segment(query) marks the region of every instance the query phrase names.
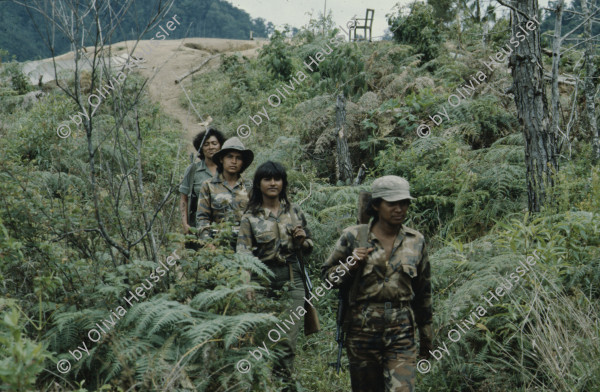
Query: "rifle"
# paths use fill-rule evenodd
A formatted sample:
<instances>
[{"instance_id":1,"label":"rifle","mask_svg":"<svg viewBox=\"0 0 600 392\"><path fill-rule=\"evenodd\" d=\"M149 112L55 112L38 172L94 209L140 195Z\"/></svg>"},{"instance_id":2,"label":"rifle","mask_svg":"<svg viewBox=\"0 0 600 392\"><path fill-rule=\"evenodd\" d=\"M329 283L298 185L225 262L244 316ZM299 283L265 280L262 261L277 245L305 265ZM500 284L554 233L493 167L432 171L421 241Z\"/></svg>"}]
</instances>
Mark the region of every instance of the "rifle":
<instances>
[{"instance_id":1,"label":"rifle","mask_svg":"<svg viewBox=\"0 0 600 392\"><path fill-rule=\"evenodd\" d=\"M349 296L352 289L348 283L338 289L338 306L336 322L336 341L338 344L338 352L336 366L336 371L338 375L341 368L341 361L343 345L346 337L346 334L344 330L344 323L349 305ZM366 213L366 209L371 199L371 193L367 191L359 191L357 222L359 224L369 224L369 217ZM368 247L368 231L365 233L359 233L359 247ZM362 269L360 269L354 279L357 281Z\"/></svg>"},{"instance_id":2,"label":"rifle","mask_svg":"<svg viewBox=\"0 0 600 392\"><path fill-rule=\"evenodd\" d=\"M336 325L336 341L338 344L338 352L336 366L336 372L338 376L341 368L341 361L343 345L345 338L345 333L343 329L343 325L345 316L345 312L347 305L344 300L345 295L342 292L347 290L340 289L338 293L338 307Z\"/></svg>"},{"instance_id":3,"label":"rifle","mask_svg":"<svg viewBox=\"0 0 600 392\"><path fill-rule=\"evenodd\" d=\"M304 304L304 308L306 311L304 318L304 331L305 337L320 330L320 325L317 312L315 308L305 301ZM300 267L301 275L305 291L305 296L309 296L312 290L312 284L310 280L309 276L306 270L302 254L301 246L298 251L298 262Z\"/></svg>"},{"instance_id":4,"label":"rifle","mask_svg":"<svg viewBox=\"0 0 600 392\"><path fill-rule=\"evenodd\" d=\"M304 332L305 336L318 332L320 329L320 325L317 312L315 308L305 301L304 306L306 313L304 317ZM309 297L313 287L308 273L306 269L303 257L302 247L301 245L297 247L297 255L298 253L297 261L299 265L301 273L301 277L305 292L305 297ZM292 224L295 226L302 226L301 222L298 221L293 211L291 211Z\"/></svg>"}]
</instances>

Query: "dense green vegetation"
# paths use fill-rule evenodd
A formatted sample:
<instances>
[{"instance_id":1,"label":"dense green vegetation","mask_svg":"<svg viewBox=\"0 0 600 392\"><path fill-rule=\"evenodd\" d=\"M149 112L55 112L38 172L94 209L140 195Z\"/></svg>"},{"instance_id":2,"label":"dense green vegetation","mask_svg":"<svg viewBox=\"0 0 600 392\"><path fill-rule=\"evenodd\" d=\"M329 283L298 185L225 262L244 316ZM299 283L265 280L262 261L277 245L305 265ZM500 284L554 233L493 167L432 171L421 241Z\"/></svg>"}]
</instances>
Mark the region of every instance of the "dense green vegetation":
<instances>
[{"instance_id":1,"label":"dense green vegetation","mask_svg":"<svg viewBox=\"0 0 600 392\"><path fill-rule=\"evenodd\" d=\"M248 39L252 30L254 37L266 37L272 30L272 23L261 18L253 19L244 11L223 0L177 0L169 9L165 21L175 15L179 16L183 27L172 31L167 39L179 39L189 37L208 37L242 39ZM2 11L0 13L0 48L8 51L9 57L2 56L0 60L5 61L13 56L19 61L47 58L52 55L47 45L47 39L43 28L45 19L35 10L5 0L0 2ZM117 13L122 20L118 27L107 38L107 43L116 43L127 40L137 39L143 33L139 29L151 20L159 4L165 5L166 1L155 0L151 1L137 2L132 6L126 8L118 4L113 5L112 13L107 10L103 13L106 18ZM57 55L70 51L72 47L64 35L57 30L51 38ZM43 4L43 11L52 14L51 7L60 8L61 0L50 2L28 2L32 7L38 3ZM157 32L153 30L140 37L144 39L151 39ZM86 37L85 45L93 45L92 37ZM159 21L157 26L164 22Z\"/></svg>"},{"instance_id":2,"label":"dense green vegetation","mask_svg":"<svg viewBox=\"0 0 600 392\"><path fill-rule=\"evenodd\" d=\"M473 65L493 54L508 38L505 21L499 21L486 44L480 39L481 27L469 22L462 27L459 45L452 30L435 30L441 44L431 58L412 42L341 43L312 73L302 63L326 46L337 31L329 31L326 37L304 30L288 43L278 34L255 61L237 55L223 58L221 69L193 76L190 96L200 113L212 115L215 126L233 136L238 125L249 122L253 132L245 141L257 156L247 175L268 158L282 162L289 170L291 199L302 206L317 246L310 258L310 272L316 284L319 268L343 228L355 222L357 196L377 175L394 174L407 178L416 197L407 225L422 231L428 239L433 278L435 347L447 344L450 352L418 378L418 391L599 391L600 385L598 302L600 295L600 170L591 163L590 136L579 122L563 146L560 167L548 206L538 215L528 215L523 142L511 97L503 93L511 80L507 69L499 68L467 100L447 113L449 117L428 139L417 138L416 129L474 72ZM149 239L131 245L129 256L122 255L97 232L99 216L113 238L129 238L144 231L143 213L151 213L168 192L176 189L187 162L180 130L160 107L144 97L117 133L114 129L113 98L99 108L91 142L80 132L65 140L56 136L56 126L75 110L69 100L58 90L36 103L20 104L18 69L2 67L0 93L14 102L0 111L0 389L20 391L39 390L157 390L200 391L275 390L266 359L254 364L250 373L239 374L235 364L261 343L276 321L267 298L253 304L245 300L240 268L267 274L259 260L232 254L227 245L231 231L224 230L217 250L183 251L176 194L171 194L155 218L153 232L159 255L154 257ZM334 290L317 302L323 332L300 340L296 366L299 380L310 391L349 391L348 369L337 376L331 365L338 351L334 342L336 294ZM346 129L354 171L362 163L369 168L365 185L354 187L335 180L335 97L343 92L348 100ZM180 258L172 269L131 308L123 300L175 249ZM491 306L483 300L535 251L541 257L510 291ZM123 304L125 312L100 342L89 344L88 332ZM300 70L308 76L274 109L266 99ZM453 344L447 334L483 304L487 312ZM141 170L123 175L119 170L140 153ZM128 101L141 80L137 76L126 81L122 99ZM265 106L271 119L256 126L248 120ZM579 54L576 49L565 55L565 72L572 72ZM85 340L90 353L77 362L68 352L80 347ZM56 361L70 359L72 368L66 375L57 372ZM129 186L139 180L144 183L143 194L131 196ZM91 184L89 151L95 151L95 184ZM422 8L418 17L431 18L431 8ZM96 185L102 202L93 206ZM412 19L397 17L398 23L414 23ZM142 198L147 205L124 201ZM567 85L562 96L574 93Z\"/></svg>"}]
</instances>

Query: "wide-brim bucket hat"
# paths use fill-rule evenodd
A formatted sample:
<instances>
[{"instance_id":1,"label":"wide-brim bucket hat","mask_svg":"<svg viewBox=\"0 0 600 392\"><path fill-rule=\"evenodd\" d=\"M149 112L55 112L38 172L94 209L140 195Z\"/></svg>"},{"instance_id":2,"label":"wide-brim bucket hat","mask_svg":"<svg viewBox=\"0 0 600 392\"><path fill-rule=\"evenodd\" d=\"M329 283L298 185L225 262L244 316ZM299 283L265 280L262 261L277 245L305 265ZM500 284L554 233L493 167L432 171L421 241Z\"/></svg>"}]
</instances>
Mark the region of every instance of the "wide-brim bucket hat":
<instances>
[{"instance_id":1,"label":"wide-brim bucket hat","mask_svg":"<svg viewBox=\"0 0 600 392\"><path fill-rule=\"evenodd\" d=\"M213 162L215 162L222 171L222 165L220 161L223 156L229 151L236 151L242 153L243 164L240 173L243 173L251 164L253 162L254 156L253 152L245 147L238 137L232 137L224 142L221 150L214 154L212 158Z\"/></svg>"}]
</instances>

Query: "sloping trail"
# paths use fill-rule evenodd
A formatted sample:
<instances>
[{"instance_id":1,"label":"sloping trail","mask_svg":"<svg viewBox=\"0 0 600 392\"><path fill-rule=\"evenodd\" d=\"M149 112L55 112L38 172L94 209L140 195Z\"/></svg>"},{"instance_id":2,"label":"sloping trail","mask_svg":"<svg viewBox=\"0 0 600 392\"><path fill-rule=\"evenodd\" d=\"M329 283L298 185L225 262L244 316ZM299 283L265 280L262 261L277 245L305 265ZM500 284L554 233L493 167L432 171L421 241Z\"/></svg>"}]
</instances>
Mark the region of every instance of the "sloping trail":
<instances>
[{"instance_id":1,"label":"sloping trail","mask_svg":"<svg viewBox=\"0 0 600 392\"><path fill-rule=\"evenodd\" d=\"M175 80L180 78L192 70L208 58L216 54L233 54L237 52L249 58L254 58L258 56L258 49L264 45L267 41L263 39L253 40L241 40L210 38L185 38L187 39L156 41L142 40L137 45L133 56L143 58L144 62L136 70L149 79L147 90L152 101L159 103L164 112L179 122L182 130L182 136L187 142L186 147L189 152L195 152L191 143L192 139L202 128L199 124L201 120L194 111L183 106L181 99L186 100L182 87L190 94L190 88L192 81L192 76L188 77L179 84L175 84ZM23 69L24 73L29 77L32 84L36 85L41 76L45 84L55 79L54 68L51 57L48 59L26 62ZM135 40L121 42L111 45L110 52L113 65L120 68L128 59L128 54L135 45ZM54 58L60 73L66 71L67 75L74 70L74 55L72 51ZM195 75L219 68L221 57L216 56L203 66ZM79 66L81 70L89 70L90 66L83 59ZM87 47L84 55L89 56L93 51L93 47ZM147 57L142 52L152 50ZM205 118L211 113L199 113Z\"/></svg>"},{"instance_id":2,"label":"sloping trail","mask_svg":"<svg viewBox=\"0 0 600 392\"><path fill-rule=\"evenodd\" d=\"M201 130L200 119L193 109L187 109L182 104L181 96L186 100L182 87L190 94L192 80L192 76L188 77L179 84L175 84L175 80L180 78L192 70L209 57L218 54L231 54L238 52L249 58L257 57L259 48L267 41L261 40L240 40L205 38L189 38L180 40L159 41L153 46L154 50L140 69L142 75L151 79L148 86L148 92L152 101L159 102L163 110L169 115L179 121L183 130L182 135L187 142L188 152L194 152L191 142L194 136ZM221 61L219 55L209 61L194 75L203 73L218 68ZM210 113L200 113L205 120Z\"/></svg>"}]
</instances>

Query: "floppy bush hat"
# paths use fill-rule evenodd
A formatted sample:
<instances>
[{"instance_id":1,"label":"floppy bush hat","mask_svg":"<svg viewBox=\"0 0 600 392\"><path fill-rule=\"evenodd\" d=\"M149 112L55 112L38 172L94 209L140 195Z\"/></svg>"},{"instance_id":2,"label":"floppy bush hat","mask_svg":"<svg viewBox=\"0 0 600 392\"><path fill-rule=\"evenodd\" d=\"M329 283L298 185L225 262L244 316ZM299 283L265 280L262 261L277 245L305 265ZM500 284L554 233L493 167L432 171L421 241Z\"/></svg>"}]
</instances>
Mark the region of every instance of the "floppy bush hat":
<instances>
[{"instance_id":1,"label":"floppy bush hat","mask_svg":"<svg viewBox=\"0 0 600 392\"><path fill-rule=\"evenodd\" d=\"M387 175L376 179L372 184L372 199L381 198L388 202L393 202L408 199L415 199L410 195L409 188L409 184L407 180L401 177L391 175Z\"/></svg>"},{"instance_id":2,"label":"floppy bush hat","mask_svg":"<svg viewBox=\"0 0 600 392\"><path fill-rule=\"evenodd\" d=\"M238 137L232 137L224 142L221 150L214 154L212 160L216 163L218 167L222 169L222 165L220 161L223 156L229 151L236 151L242 153L243 164L240 173L243 173L250 165L253 162L254 156L253 152L245 147Z\"/></svg>"}]
</instances>

